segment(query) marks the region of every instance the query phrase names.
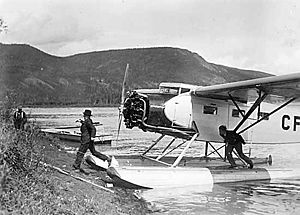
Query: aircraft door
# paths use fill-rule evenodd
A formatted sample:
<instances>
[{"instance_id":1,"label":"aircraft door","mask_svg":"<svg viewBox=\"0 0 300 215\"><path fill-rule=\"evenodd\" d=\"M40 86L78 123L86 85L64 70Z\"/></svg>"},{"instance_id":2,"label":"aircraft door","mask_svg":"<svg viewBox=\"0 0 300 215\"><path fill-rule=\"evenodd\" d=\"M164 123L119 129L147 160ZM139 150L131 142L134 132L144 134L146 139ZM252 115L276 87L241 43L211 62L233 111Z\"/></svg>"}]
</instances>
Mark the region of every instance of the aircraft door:
<instances>
[{"instance_id":1,"label":"aircraft door","mask_svg":"<svg viewBox=\"0 0 300 215\"><path fill-rule=\"evenodd\" d=\"M210 99L195 97L195 95L192 99L193 120L195 122L200 134L197 140L220 141L224 141L219 135L218 128L220 125L224 125L229 126L228 115L228 103L224 101Z\"/></svg>"}]
</instances>

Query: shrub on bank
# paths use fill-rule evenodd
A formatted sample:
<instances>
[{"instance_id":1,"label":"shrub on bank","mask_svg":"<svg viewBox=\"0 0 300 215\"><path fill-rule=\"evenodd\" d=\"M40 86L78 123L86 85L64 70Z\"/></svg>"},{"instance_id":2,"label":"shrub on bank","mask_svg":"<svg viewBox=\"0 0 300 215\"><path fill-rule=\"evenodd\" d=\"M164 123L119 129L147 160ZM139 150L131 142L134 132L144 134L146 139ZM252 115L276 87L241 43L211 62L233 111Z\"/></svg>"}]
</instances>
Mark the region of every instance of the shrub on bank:
<instances>
[{"instance_id":1,"label":"shrub on bank","mask_svg":"<svg viewBox=\"0 0 300 215\"><path fill-rule=\"evenodd\" d=\"M54 196L59 195L54 185L49 179L49 175L51 172L40 164L43 159L43 151L41 146L39 143L42 137L35 128L24 131L16 131L10 123L4 122L9 120L1 118L0 135L0 154L2 155L0 158L0 211L19 214L49 214L50 211L55 212L56 204Z\"/></svg>"},{"instance_id":2,"label":"shrub on bank","mask_svg":"<svg viewBox=\"0 0 300 215\"><path fill-rule=\"evenodd\" d=\"M63 200L60 195L59 184L59 180L52 180L53 171L50 169L42 165L44 160L44 148L43 143L54 145L56 144L54 142L41 134L36 126L32 123L30 123L25 131L21 130L15 130L11 118L13 112L9 105L5 105L0 108L0 214L55 214L59 213L68 214L68 209L60 209L59 205L61 205Z\"/></svg>"}]
</instances>

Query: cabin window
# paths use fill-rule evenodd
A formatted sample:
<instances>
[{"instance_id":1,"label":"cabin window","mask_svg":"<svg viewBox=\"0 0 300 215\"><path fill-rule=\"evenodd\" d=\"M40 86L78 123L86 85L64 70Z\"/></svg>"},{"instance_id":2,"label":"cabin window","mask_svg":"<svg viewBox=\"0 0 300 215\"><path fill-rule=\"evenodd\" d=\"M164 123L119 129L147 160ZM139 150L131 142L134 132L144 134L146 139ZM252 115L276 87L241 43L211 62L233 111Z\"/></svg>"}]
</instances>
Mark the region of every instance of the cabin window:
<instances>
[{"instance_id":1,"label":"cabin window","mask_svg":"<svg viewBox=\"0 0 300 215\"><path fill-rule=\"evenodd\" d=\"M239 110L235 109L233 109L232 112L232 117L238 117L236 118L240 117L241 114L240 114ZM243 114L244 116L245 114L245 110L241 110L241 111Z\"/></svg>"},{"instance_id":2,"label":"cabin window","mask_svg":"<svg viewBox=\"0 0 300 215\"><path fill-rule=\"evenodd\" d=\"M264 112L260 112L259 115L260 118L262 118L269 114L269 113ZM269 120L269 116L268 116L263 120Z\"/></svg>"},{"instance_id":3,"label":"cabin window","mask_svg":"<svg viewBox=\"0 0 300 215\"><path fill-rule=\"evenodd\" d=\"M203 114L217 115L217 107L213 106L209 106L208 105L204 106L203 110Z\"/></svg>"}]
</instances>

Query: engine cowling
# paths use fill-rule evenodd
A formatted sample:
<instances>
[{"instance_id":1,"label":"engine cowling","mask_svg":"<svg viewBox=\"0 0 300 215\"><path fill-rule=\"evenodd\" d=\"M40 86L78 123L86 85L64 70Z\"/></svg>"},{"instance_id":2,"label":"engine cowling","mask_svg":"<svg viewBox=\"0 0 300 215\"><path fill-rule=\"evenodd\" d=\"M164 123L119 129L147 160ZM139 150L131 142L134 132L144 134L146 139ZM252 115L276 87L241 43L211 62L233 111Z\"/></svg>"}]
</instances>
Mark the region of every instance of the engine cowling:
<instances>
[{"instance_id":1,"label":"engine cowling","mask_svg":"<svg viewBox=\"0 0 300 215\"><path fill-rule=\"evenodd\" d=\"M137 127L142 128L143 126L143 122L147 122L147 121L149 114L150 105L149 104L149 100L147 96L143 94L139 93L135 91L130 91L132 92L129 92L124 102L123 111L124 120L126 128L130 128Z\"/></svg>"}]
</instances>

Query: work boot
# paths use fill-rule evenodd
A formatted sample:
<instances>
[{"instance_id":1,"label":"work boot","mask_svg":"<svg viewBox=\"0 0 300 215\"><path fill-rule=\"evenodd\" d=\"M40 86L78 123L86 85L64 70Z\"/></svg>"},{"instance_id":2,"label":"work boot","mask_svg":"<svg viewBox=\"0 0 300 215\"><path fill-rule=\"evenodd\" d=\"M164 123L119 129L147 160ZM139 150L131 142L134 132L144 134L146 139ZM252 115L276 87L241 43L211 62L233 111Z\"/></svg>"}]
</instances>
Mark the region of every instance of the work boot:
<instances>
[{"instance_id":1,"label":"work boot","mask_svg":"<svg viewBox=\"0 0 300 215\"><path fill-rule=\"evenodd\" d=\"M108 166L110 166L112 161L112 158L109 156L107 156Z\"/></svg>"},{"instance_id":2,"label":"work boot","mask_svg":"<svg viewBox=\"0 0 300 215\"><path fill-rule=\"evenodd\" d=\"M76 169L80 169L80 166L82 162L84 155L83 153L79 152L77 152L76 159L73 165L73 168Z\"/></svg>"},{"instance_id":3,"label":"work boot","mask_svg":"<svg viewBox=\"0 0 300 215\"><path fill-rule=\"evenodd\" d=\"M74 172L80 172L81 169L79 168L81 167L74 164L72 165Z\"/></svg>"},{"instance_id":4,"label":"work boot","mask_svg":"<svg viewBox=\"0 0 300 215\"><path fill-rule=\"evenodd\" d=\"M253 169L253 163L250 163L248 167L249 169Z\"/></svg>"}]
</instances>

